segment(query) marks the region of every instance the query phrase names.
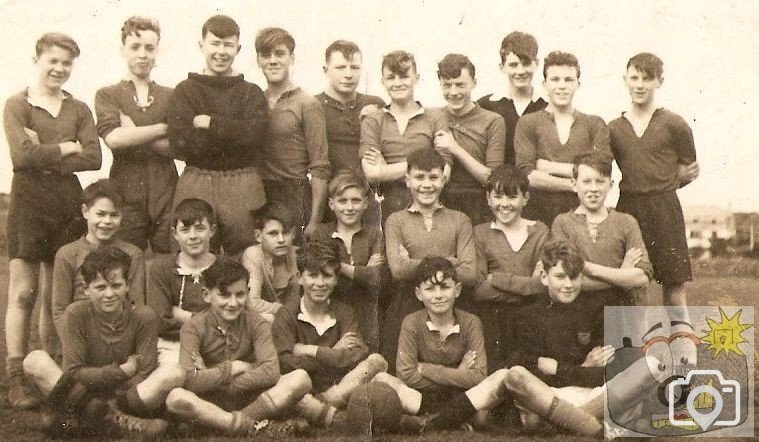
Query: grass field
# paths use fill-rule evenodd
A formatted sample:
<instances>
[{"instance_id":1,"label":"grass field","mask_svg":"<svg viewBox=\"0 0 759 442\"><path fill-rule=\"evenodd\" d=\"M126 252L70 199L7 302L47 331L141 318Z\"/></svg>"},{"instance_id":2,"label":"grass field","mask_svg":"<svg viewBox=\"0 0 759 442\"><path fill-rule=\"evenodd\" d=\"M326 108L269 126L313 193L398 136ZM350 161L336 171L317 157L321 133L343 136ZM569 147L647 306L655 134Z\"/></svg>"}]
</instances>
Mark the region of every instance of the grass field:
<instances>
[{"instance_id":1,"label":"grass field","mask_svg":"<svg viewBox=\"0 0 759 442\"><path fill-rule=\"evenodd\" d=\"M759 302L759 279L740 277L727 277L701 276L697 275L696 280L688 285L688 294L691 305L743 305L756 307ZM0 415L0 440L11 441L25 441L44 440L43 436L35 428L38 424L38 415L34 412L21 412L10 409L6 402L7 387L4 371L4 364L0 364ZM508 428L500 428L488 433L479 433L473 434L461 431L442 432L415 437L392 435L375 435L374 439L393 441L445 441L456 442L464 440L471 441L502 440L506 438L517 441L543 440L562 441L582 441L582 438L565 435L525 435ZM4 361L5 355L4 322L8 277L7 259L0 256L0 327L3 331L0 341L0 361ZM338 442L369 438L363 437L322 433L302 440L325 442ZM648 298L644 300L643 304L657 304L661 296L658 287L652 286ZM232 440L216 436L190 439L179 436L166 438L170 440ZM36 333L33 332L33 345L36 345ZM755 413L755 423L759 421Z\"/></svg>"}]
</instances>

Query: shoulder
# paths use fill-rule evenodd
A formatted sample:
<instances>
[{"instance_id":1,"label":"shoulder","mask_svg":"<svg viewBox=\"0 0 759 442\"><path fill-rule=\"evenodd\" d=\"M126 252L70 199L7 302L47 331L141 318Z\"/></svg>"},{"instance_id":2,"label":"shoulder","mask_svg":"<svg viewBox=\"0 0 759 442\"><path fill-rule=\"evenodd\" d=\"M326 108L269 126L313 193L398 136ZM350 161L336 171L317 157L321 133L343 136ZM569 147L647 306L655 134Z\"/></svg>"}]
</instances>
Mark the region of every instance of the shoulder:
<instances>
[{"instance_id":1,"label":"shoulder","mask_svg":"<svg viewBox=\"0 0 759 442\"><path fill-rule=\"evenodd\" d=\"M456 221L459 224L468 224L471 228L471 220L468 215L460 211L452 209L446 208L447 212L445 216Z\"/></svg>"},{"instance_id":2,"label":"shoulder","mask_svg":"<svg viewBox=\"0 0 759 442\"><path fill-rule=\"evenodd\" d=\"M482 237L486 237L490 233L491 227L491 222L484 222L473 227L473 232L475 236Z\"/></svg>"},{"instance_id":3,"label":"shoulder","mask_svg":"<svg viewBox=\"0 0 759 442\"><path fill-rule=\"evenodd\" d=\"M6 101L6 106L28 106L27 95L26 90L22 90L10 96Z\"/></svg>"},{"instance_id":4,"label":"shoulder","mask_svg":"<svg viewBox=\"0 0 759 442\"><path fill-rule=\"evenodd\" d=\"M132 260L138 259L142 259L144 254L142 250L134 245L123 240L117 239L113 245L124 252L129 255Z\"/></svg>"},{"instance_id":5,"label":"shoulder","mask_svg":"<svg viewBox=\"0 0 759 442\"><path fill-rule=\"evenodd\" d=\"M270 328L269 322L264 319L261 315L252 309L248 308L246 312L246 319L248 326L249 330L258 330L262 327L266 328Z\"/></svg>"},{"instance_id":6,"label":"shoulder","mask_svg":"<svg viewBox=\"0 0 759 442\"><path fill-rule=\"evenodd\" d=\"M362 106L373 104L378 106L379 107L383 107L385 104L384 100L378 96L362 94L359 94L359 97L361 97L361 102Z\"/></svg>"},{"instance_id":7,"label":"shoulder","mask_svg":"<svg viewBox=\"0 0 759 442\"><path fill-rule=\"evenodd\" d=\"M138 323L150 323L158 321L158 317L152 308L145 305L137 305L132 307L131 313Z\"/></svg>"},{"instance_id":8,"label":"shoulder","mask_svg":"<svg viewBox=\"0 0 759 442\"><path fill-rule=\"evenodd\" d=\"M76 240L71 242L64 245L59 248L55 255L55 261L74 261L81 254L85 254L90 252L90 248L86 242L83 242L82 237Z\"/></svg>"},{"instance_id":9,"label":"shoulder","mask_svg":"<svg viewBox=\"0 0 759 442\"><path fill-rule=\"evenodd\" d=\"M481 319L477 316L473 314L457 308L454 311L459 322L463 327L468 328L474 327L482 329L482 324Z\"/></svg>"},{"instance_id":10,"label":"shoulder","mask_svg":"<svg viewBox=\"0 0 759 442\"><path fill-rule=\"evenodd\" d=\"M426 321L427 313L426 309L422 309L415 312L406 315L402 322L402 330L410 331L415 330L418 326Z\"/></svg>"},{"instance_id":11,"label":"shoulder","mask_svg":"<svg viewBox=\"0 0 759 442\"><path fill-rule=\"evenodd\" d=\"M480 106L486 106L489 108L492 103L498 102L495 100L491 99L493 95L492 93L481 97L476 101Z\"/></svg>"},{"instance_id":12,"label":"shoulder","mask_svg":"<svg viewBox=\"0 0 759 442\"><path fill-rule=\"evenodd\" d=\"M606 124L604 120L599 116L591 114L584 113L579 111L576 111L578 116L579 117L584 119L590 123L596 125L600 124L606 126Z\"/></svg>"},{"instance_id":13,"label":"shoulder","mask_svg":"<svg viewBox=\"0 0 759 442\"><path fill-rule=\"evenodd\" d=\"M257 84L245 80L241 82L241 83L247 92L254 95L264 96L264 92L263 91Z\"/></svg>"},{"instance_id":14,"label":"shoulder","mask_svg":"<svg viewBox=\"0 0 759 442\"><path fill-rule=\"evenodd\" d=\"M73 319L83 319L91 317L91 311L90 307L91 303L89 300L80 300L74 302L66 307L64 314L69 317Z\"/></svg>"},{"instance_id":15,"label":"shoulder","mask_svg":"<svg viewBox=\"0 0 759 442\"><path fill-rule=\"evenodd\" d=\"M174 89L170 87L162 85L155 83L153 83L153 87L152 87L154 95L164 96L169 96L173 93Z\"/></svg>"},{"instance_id":16,"label":"shoulder","mask_svg":"<svg viewBox=\"0 0 759 442\"><path fill-rule=\"evenodd\" d=\"M342 301L334 299L330 301L330 307L334 313L338 321L343 320L349 319L354 317L354 311L352 307Z\"/></svg>"},{"instance_id":17,"label":"shoulder","mask_svg":"<svg viewBox=\"0 0 759 442\"><path fill-rule=\"evenodd\" d=\"M614 224L622 226L638 226L638 222L632 215L612 209L609 209L609 215L608 219Z\"/></svg>"},{"instance_id":18,"label":"shoulder","mask_svg":"<svg viewBox=\"0 0 759 442\"><path fill-rule=\"evenodd\" d=\"M96 93L96 97L105 96L114 96L120 94L124 87L122 82L117 83L105 86L98 89Z\"/></svg>"},{"instance_id":19,"label":"shoulder","mask_svg":"<svg viewBox=\"0 0 759 442\"><path fill-rule=\"evenodd\" d=\"M317 226L314 231L312 235L314 240L323 241L327 241L331 240L334 230L333 225L335 224L327 222L329 223L322 223Z\"/></svg>"},{"instance_id":20,"label":"shoulder","mask_svg":"<svg viewBox=\"0 0 759 442\"><path fill-rule=\"evenodd\" d=\"M662 118L669 124L678 127L690 127L687 122L682 116L667 109L663 108L657 109L657 114Z\"/></svg>"},{"instance_id":21,"label":"shoulder","mask_svg":"<svg viewBox=\"0 0 759 442\"><path fill-rule=\"evenodd\" d=\"M401 209L389 215L386 222L386 227L390 225L403 227L405 223L403 221L409 219L410 213L405 209Z\"/></svg>"},{"instance_id":22,"label":"shoulder","mask_svg":"<svg viewBox=\"0 0 759 442\"><path fill-rule=\"evenodd\" d=\"M531 227L532 231L536 234L548 234L550 231L549 227L541 221L537 220L536 220L534 225Z\"/></svg>"},{"instance_id":23,"label":"shoulder","mask_svg":"<svg viewBox=\"0 0 759 442\"><path fill-rule=\"evenodd\" d=\"M382 235L382 231L380 227L379 226L371 225L367 225L363 227L364 232L365 232L367 237L372 238L381 237Z\"/></svg>"},{"instance_id":24,"label":"shoulder","mask_svg":"<svg viewBox=\"0 0 759 442\"><path fill-rule=\"evenodd\" d=\"M182 325L181 330L183 332L192 331L196 333L203 332L207 328L206 324L207 318L211 313L209 308L199 313L194 314L191 318Z\"/></svg>"},{"instance_id":25,"label":"shoulder","mask_svg":"<svg viewBox=\"0 0 759 442\"><path fill-rule=\"evenodd\" d=\"M263 262L263 250L261 244L257 244L247 247L242 255L245 260L250 260L254 262Z\"/></svg>"},{"instance_id":26,"label":"shoulder","mask_svg":"<svg viewBox=\"0 0 759 442\"><path fill-rule=\"evenodd\" d=\"M150 274L159 273L172 272L176 267L176 254L163 254L159 256L151 259L148 268Z\"/></svg>"},{"instance_id":27,"label":"shoulder","mask_svg":"<svg viewBox=\"0 0 759 442\"><path fill-rule=\"evenodd\" d=\"M490 124L496 123L494 124L502 123L505 127L505 121L501 115L493 111L478 105L476 109L477 114L477 118L481 119L482 121L486 121Z\"/></svg>"}]
</instances>

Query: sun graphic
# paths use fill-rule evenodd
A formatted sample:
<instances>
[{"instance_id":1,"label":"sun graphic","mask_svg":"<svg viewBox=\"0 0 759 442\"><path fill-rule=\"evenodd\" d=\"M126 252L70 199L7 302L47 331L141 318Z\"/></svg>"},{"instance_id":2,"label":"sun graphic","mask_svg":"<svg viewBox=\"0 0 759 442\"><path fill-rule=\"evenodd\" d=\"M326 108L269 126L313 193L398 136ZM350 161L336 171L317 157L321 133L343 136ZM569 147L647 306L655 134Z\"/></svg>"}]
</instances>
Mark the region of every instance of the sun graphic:
<instances>
[{"instance_id":1,"label":"sun graphic","mask_svg":"<svg viewBox=\"0 0 759 442\"><path fill-rule=\"evenodd\" d=\"M732 317L728 318L724 311L719 306L720 318L720 323L708 317L705 318L710 328L708 331L704 330L706 334L701 339L711 345L706 350L713 350L712 358L715 358L724 350L727 357L731 351L740 356L745 356L738 345L747 341L740 333L752 327L750 324L740 324L740 316L743 310L738 310Z\"/></svg>"}]
</instances>

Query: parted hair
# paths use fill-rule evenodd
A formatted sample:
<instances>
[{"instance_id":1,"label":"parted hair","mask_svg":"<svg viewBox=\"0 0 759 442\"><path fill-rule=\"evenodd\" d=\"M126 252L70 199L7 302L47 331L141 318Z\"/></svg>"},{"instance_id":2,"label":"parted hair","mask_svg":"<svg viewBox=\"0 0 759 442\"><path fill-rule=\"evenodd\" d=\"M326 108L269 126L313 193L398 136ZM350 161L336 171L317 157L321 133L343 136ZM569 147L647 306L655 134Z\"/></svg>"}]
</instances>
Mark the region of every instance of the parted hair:
<instances>
[{"instance_id":1,"label":"parted hair","mask_svg":"<svg viewBox=\"0 0 759 442\"><path fill-rule=\"evenodd\" d=\"M597 150L589 150L576 155L573 161L573 176L576 180L578 176L578 170L580 165L584 165L592 168L600 173L605 177L611 177L612 169L612 159L611 155L603 151Z\"/></svg>"},{"instance_id":2,"label":"parted hair","mask_svg":"<svg viewBox=\"0 0 759 442\"><path fill-rule=\"evenodd\" d=\"M202 286L208 290L218 289L222 292L226 291L228 286L238 281L245 281L246 285L249 278L249 273L241 263L235 261L225 257L220 257L202 273Z\"/></svg>"},{"instance_id":3,"label":"parted hair","mask_svg":"<svg viewBox=\"0 0 759 442\"><path fill-rule=\"evenodd\" d=\"M220 15L215 15L206 20L202 27L201 34L202 38L205 38L208 32L210 32L221 39L235 36L239 38L240 34L240 28L236 21L227 15L218 14Z\"/></svg>"},{"instance_id":4,"label":"parted hair","mask_svg":"<svg viewBox=\"0 0 759 442\"><path fill-rule=\"evenodd\" d=\"M211 226L215 225L217 221L214 209L209 203L204 200L196 198L188 198L181 201L173 210L171 219L172 227L176 227L179 220L186 226L188 226L206 219Z\"/></svg>"},{"instance_id":5,"label":"parted hair","mask_svg":"<svg viewBox=\"0 0 759 442\"><path fill-rule=\"evenodd\" d=\"M544 271L548 273L550 269L561 263L564 270L569 277L573 279L577 277L583 271L584 265L584 260L581 255L579 249L570 241L553 239L548 241L544 246L541 255L541 259Z\"/></svg>"},{"instance_id":6,"label":"parted hair","mask_svg":"<svg viewBox=\"0 0 759 442\"><path fill-rule=\"evenodd\" d=\"M260 30L257 34L255 40L255 50L258 55L268 55L277 45L284 44L288 49L291 55L294 53L295 45L295 40L289 32L279 27L268 27Z\"/></svg>"},{"instance_id":7,"label":"parted hair","mask_svg":"<svg viewBox=\"0 0 759 442\"><path fill-rule=\"evenodd\" d=\"M140 31L152 31L156 33L159 39L161 35L160 26L158 20L153 18L140 16L132 16L125 21L121 29L121 41L124 45L127 36L134 34L135 36L140 37Z\"/></svg>"},{"instance_id":8,"label":"parted hair","mask_svg":"<svg viewBox=\"0 0 759 442\"><path fill-rule=\"evenodd\" d=\"M80 54L80 48L74 39L68 35L62 33L53 32L44 34L36 41L35 48L36 56L38 57L45 51L55 46L68 50L72 54L73 58L77 58Z\"/></svg>"},{"instance_id":9,"label":"parted hair","mask_svg":"<svg viewBox=\"0 0 759 442\"><path fill-rule=\"evenodd\" d=\"M386 68L391 72L395 74L408 74L412 69L416 74L417 70L417 65L413 54L402 50L398 50L389 53L383 56L381 67L381 72Z\"/></svg>"},{"instance_id":10,"label":"parted hair","mask_svg":"<svg viewBox=\"0 0 759 442\"><path fill-rule=\"evenodd\" d=\"M659 57L654 54L646 52L643 52L631 57L628 62L626 68L633 67L640 71L645 73L650 76L661 80L663 77L663 62Z\"/></svg>"},{"instance_id":11,"label":"parted hair","mask_svg":"<svg viewBox=\"0 0 759 442\"><path fill-rule=\"evenodd\" d=\"M514 31L505 36L501 43L500 53L501 63L505 62L506 56L510 53L514 53L525 65L537 60L538 47L538 43L535 37L530 34L518 31Z\"/></svg>"},{"instance_id":12,"label":"parted hair","mask_svg":"<svg viewBox=\"0 0 759 442\"><path fill-rule=\"evenodd\" d=\"M346 60L350 61L354 54L361 54L360 49L357 44L351 41L345 40L336 40L327 47L325 51L325 63L328 63L331 57L334 52L340 52L344 56Z\"/></svg>"},{"instance_id":13,"label":"parted hair","mask_svg":"<svg viewBox=\"0 0 759 442\"><path fill-rule=\"evenodd\" d=\"M463 69L467 69L472 79L475 79L475 67L471 61L467 56L460 54L447 54L438 64L438 69L437 74L439 79L448 79L457 78L460 76Z\"/></svg>"},{"instance_id":14,"label":"parted hair","mask_svg":"<svg viewBox=\"0 0 759 442\"><path fill-rule=\"evenodd\" d=\"M131 258L127 253L113 246L104 246L93 250L86 256L80 269L82 277L86 285L96 280L99 275L106 279L111 271L118 269L122 270L122 275L126 280L131 264Z\"/></svg>"},{"instance_id":15,"label":"parted hair","mask_svg":"<svg viewBox=\"0 0 759 442\"><path fill-rule=\"evenodd\" d=\"M85 188L83 192L82 199L83 204L87 207L92 207L97 200L103 198L109 199L117 209L121 209L123 206L123 197L115 181L108 179L101 179L92 183Z\"/></svg>"}]
</instances>

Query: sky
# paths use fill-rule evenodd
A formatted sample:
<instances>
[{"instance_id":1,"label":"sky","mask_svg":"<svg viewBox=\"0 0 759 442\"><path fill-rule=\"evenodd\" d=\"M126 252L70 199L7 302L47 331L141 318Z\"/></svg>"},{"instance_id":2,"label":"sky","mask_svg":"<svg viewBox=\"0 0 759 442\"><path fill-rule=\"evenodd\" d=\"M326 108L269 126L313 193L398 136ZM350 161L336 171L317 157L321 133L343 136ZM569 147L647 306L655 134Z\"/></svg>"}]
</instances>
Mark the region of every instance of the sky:
<instances>
[{"instance_id":1,"label":"sky","mask_svg":"<svg viewBox=\"0 0 759 442\"><path fill-rule=\"evenodd\" d=\"M757 127L759 123L757 76L759 69L759 1L642 1L630 2L582 1L318 0L225 0L19 0L0 3L0 21L4 35L0 45L0 97L7 97L23 89L35 76L32 62L35 41L43 32L56 31L71 34L83 50L64 89L92 107L96 89L122 80L126 66L120 54L120 26L131 14L157 17L162 27L161 51L152 79L170 87L203 67L198 44L202 24L209 16L219 13L230 15L240 24L242 50L235 62L236 69L258 85L266 84L256 66L253 45L255 31L266 26L282 26L296 38L294 81L311 94L323 91L323 50L338 37L355 41L363 50L365 67L360 90L387 98L379 82L381 55L396 49L411 51L416 57L421 77L416 96L426 107L444 105L435 73L437 62L448 52L467 54L476 66L477 83L475 98L502 88L506 80L498 69L500 40L514 29L535 34L540 44L539 59L554 49L575 53L581 63L581 86L575 98L576 109L610 121L629 106L629 97L621 79L628 57L643 51L656 53L665 61L664 83L657 96L661 105L683 116L693 129L701 172L699 179L678 192L684 206L709 205L740 211L759 211L759 191L754 190L759 171ZM6 142L0 143L0 192L9 192L13 174ZM83 185L107 175L112 158L104 144L104 163L100 171L79 174ZM542 74L536 73L535 86L541 89ZM613 206L617 196L614 191L607 202Z\"/></svg>"}]
</instances>

